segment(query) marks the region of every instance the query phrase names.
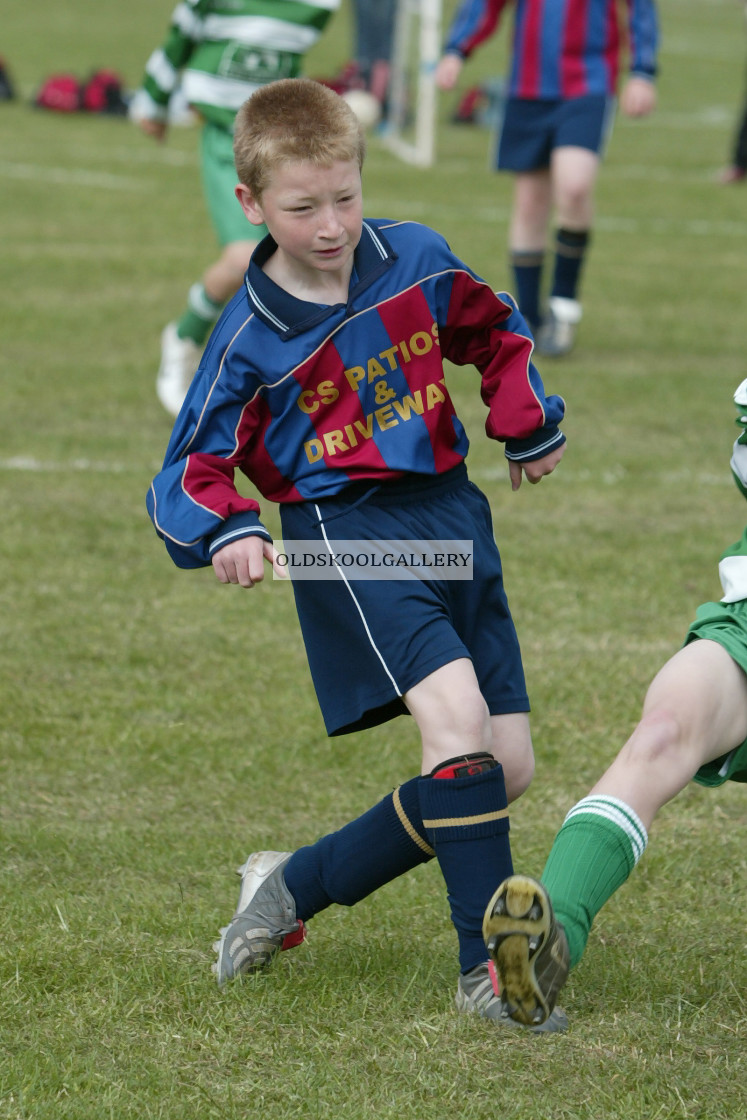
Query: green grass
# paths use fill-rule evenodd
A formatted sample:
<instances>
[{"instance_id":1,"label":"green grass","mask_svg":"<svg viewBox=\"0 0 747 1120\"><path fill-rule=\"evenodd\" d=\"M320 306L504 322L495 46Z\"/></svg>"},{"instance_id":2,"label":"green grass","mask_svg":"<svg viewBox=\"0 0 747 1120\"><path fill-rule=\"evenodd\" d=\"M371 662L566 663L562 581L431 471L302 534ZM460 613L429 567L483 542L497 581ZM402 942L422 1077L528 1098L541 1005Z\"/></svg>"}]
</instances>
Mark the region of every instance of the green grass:
<instances>
[{"instance_id":1,"label":"green grass","mask_svg":"<svg viewBox=\"0 0 747 1120\"><path fill-rule=\"evenodd\" d=\"M254 847L296 847L345 822L417 770L419 752L411 722L403 719L354 739L326 740L313 694L288 586L270 582L247 595L221 587L210 573L174 569L146 517L143 498L171 431L153 391L159 332L215 250L199 189L195 133L180 128L158 149L124 121L40 114L27 103L43 76L112 65L133 86L172 9L170 3L7 2L2 47L21 97L0 107L2 349L0 601L0 1120L206 1120L249 1117L421 1120L427 1116L569 1120L742 1120L746 1117L745 804L743 788L689 789L662 811L641 867L598 917L586 956L563 994L572 1028L564 1038L504 1034L453 1012L456 949L439 872L430 864L349 911L332 909L314 920L308 945L281 958L270 973L219 993L210 974L211 942L236 903L235 868ZM534 784L511 814L516 866L537 873L563 815L617 751L637 717L647 681L680 641L698 602L718 596L717 555L742 532L745 512L728 474L732 391L746 375L747 192L715 187L711 176L726 159L742 90L745 41L739 6L727 1L664 0L660 107L650 121L617 123L599 183L597 226L584 284L585 317L576 354L543 370L547 387L567 398L568 453L554 478L511 494L501 450L483 437L484 414L472 371L452 371L452 390L472 436L471 473L491 499L530 687L538 768ZM505 248L511 184L487 170L488 133L448 124L457 97L442 98L438 167L427 173L399 164L373 139L365 175L369 214L414 217L440 228L463 257L498 287L510 287ZM332 72L348 55L347 6L310 59L311 74ZM506 36L469 63L462 87L501 70Z\"/></svg>"}]
</instances>

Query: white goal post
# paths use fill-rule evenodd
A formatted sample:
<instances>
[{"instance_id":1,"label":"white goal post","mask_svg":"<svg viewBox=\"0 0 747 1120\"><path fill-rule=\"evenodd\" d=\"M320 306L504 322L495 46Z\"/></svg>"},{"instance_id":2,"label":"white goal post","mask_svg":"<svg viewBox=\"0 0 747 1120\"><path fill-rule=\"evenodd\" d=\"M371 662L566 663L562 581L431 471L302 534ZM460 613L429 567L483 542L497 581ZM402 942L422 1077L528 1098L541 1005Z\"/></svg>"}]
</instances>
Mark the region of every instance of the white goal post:
<instances>
[{"instance_id":1,"label":"white goal post","mask_svg":"<svg viewBox=\"0 0 747 1120\"><path fill-rule=\"evenodd\" d=\"M398 0L395 23L387 118L382 138L386 146L404 162L428 168L434 164L436 156L436 129L437 95L435 72L441 53L442 0Z\"/></svg>"}]
</instances>

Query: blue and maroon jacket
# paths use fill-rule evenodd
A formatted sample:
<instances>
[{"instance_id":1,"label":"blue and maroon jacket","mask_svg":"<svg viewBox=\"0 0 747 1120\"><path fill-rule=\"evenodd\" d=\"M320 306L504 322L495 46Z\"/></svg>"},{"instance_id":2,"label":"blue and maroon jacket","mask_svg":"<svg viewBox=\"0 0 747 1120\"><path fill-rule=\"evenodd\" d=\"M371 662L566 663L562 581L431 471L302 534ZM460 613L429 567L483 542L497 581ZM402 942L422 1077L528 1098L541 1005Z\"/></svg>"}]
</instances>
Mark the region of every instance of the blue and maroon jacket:
<instances>
[{"instance_id":1,"label":"blue and maroon jacket","mask_svg":"<svg viewBox=\"0 0 747 1120\"><path fill-rule=\"evenodd\" d=\"M655 76L658 41L658 17L654 0L623 0L628 12L627 30L621 26L619 16L620 0L514 0L516 9L511 68L508 91L511 96L524 99L567 99L587 95L613 95L617 89L621 50L627 34L630 73L653 80ZM466 58L496 31L501 12L513 0L464 0L456 13L447 37L445 51Z\"/></svg>"},{"instance_id":2,"label":"blue and maroon jacket","mask_svg":"<svg viewBox=\"0 0 747 1120\"><path fill-rule=\"evenodd\" d=\"M445 385L444 361L478 368L482 396L487 407L486 434L505 443L505 456L518 461L538 460L565 442L559 427L565 404L558 396L547 397L531 358L534 342L511 296L496 293L451 252L442 236L417 223L367 219L355 254L347 304L324 306L300 300L276 285L261 268L276 247L269 235L255 250L243 286L225 309L212 334L173 431L163 465L147 496L148 511L174 562L183 568L207 565L213 552L231 541L253 533L272 539L260 521L258 501L237 492L233 473L239 469L266 499L279 503L312 501L338 494L353 481L397 479L411 473L436 476L458 465L467 456L468 440Z\"/></svg>"}]
</instances>

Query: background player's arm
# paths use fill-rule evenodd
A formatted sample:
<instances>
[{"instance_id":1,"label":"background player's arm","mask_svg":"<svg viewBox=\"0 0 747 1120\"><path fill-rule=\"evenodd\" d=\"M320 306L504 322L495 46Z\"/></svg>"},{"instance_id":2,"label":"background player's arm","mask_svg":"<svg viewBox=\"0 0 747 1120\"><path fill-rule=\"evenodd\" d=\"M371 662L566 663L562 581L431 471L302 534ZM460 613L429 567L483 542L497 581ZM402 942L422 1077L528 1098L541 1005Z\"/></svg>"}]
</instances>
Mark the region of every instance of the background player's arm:
<instances>
[{"instance_id":1,"label":"background player's arm","mask_svg":"<svg viewBox=\"0 0 747 1120\"><path fill-rule=\"evenodd\" d=\"M164 141L168 130L168 108L170 99L176 89L180 72L186 65L202 33L196 24L203 22L205 17L190 13L190 29L186 31L182 18L182 4L178 4L172 15L165 40L162 45L153 52L147 61L142 86L134 93L129 106L128 116L144 133L160 142Z\"/></svg>"},{"instance_id":2,"label":"background player's arm","mask_svg":"<svg viewBox=\"0 0 747 1120\"><path fill-rule=\"evenodd\" d=\"M620 95L620 109L627 117L644 117L654 110L657 98L655 82L657 71L657 60L659 36L658 18L655 0L627 0L629 17L628 40L630 54L629 65L629 75Z\"/></svg>"}]
</instances>

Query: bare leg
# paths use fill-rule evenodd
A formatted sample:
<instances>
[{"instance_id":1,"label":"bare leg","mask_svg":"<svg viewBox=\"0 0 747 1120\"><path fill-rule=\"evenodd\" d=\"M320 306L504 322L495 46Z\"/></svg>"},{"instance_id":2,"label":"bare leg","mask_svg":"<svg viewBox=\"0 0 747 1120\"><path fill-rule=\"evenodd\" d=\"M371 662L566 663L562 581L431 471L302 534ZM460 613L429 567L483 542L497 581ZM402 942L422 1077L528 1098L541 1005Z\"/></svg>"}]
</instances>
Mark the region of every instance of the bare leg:
<instances>
[{"instance_id":1,"label":"bare leg","mask_svg":"<svg viewBox=\"0 0 747 1120\"><path fill-rule=\"evenodd\" d=\"M444 760L463 754L483 751L493 756L503 767L509 803L528 787L535 769L528 716L525 712L491 717L480 691L471 661L465 658L454 661L432 673L407 693L404 699L420 730L422 743L422 774L428 774Z\"/></svg>"},{"instance_id":2,"label":"bare leg","mask_svg":"<svg viewBox=\"0 0 747 1120\"><path fill-rule=\"evenodd\" d=\"M565 146L554 150L551 159L551 176L555 217L554 254L554 268L548 303L549 314L543 328L537 335L537 352L548 357L560 357L570 352L574 345L576 328L582 317L582 308L578 298L582 270L588 247L593 216L593 194L600 160L594 152L578 147Z\"/></svg>"},{"instance_id":3,"label":"bare leg","mask_svg":"<svg viewBox=\"0 0 747 1120\"><path fill-rule=\"evenodd\" d=\"M203 274L203 285L208 296L215 304L224 303L233 296L240 286L249 263L252 253L258 242L248 241L232 242L224 247L220 256Z\"/></svg>"},{"instance_id":4,"label":"bare leg","mask_svg":"<svg viewBox=\"0 0 747 1120\"><path fill-rule=\"evenodd\" d=\"M509 230L509 248L513 252L541 251L545 249L552 204L552 188L549 168L536 171L517 173L515 177L513 204Z\"/></svg>"},{"instance_id":5,"label":"bare leg","mask_svg":"<svg viewBox=\"0 0 747 1120\"><path fill-rule=\"evenodd\" d=\"M656 675L647 692L640 722L612 764L591 790L591 794L600 794L618 798L634 809L645 826L649 828L658 810L686 786L701 765L727 753L747 738L747 676L720 644L709 640L697 640L679 650Z\"/></svg>"},{"instance_id":6,"label":"bare leg","mask_svg":"<svg viewBox=\"0 0 747 1120\"><path fill-rule=\"evenodd\" d=\"M591 228L594 216L593 197L599 166L599 157L592 151L578 147L562 147L554 150L551 161L552 190L556 224L560 227L575 231L585 231Z\"/></svg>"},{"instance_id":7,"label":"bare leg","mask_svg":"<svg viewBox=\"0 0 747 1120\"><path fill-rule=\"evenodd\" d=\"M575 966L583 954L594 916L630 875L648 843L648 831L660 807L682 790L703 764L730 752L747 738L747 676L720 644L701 638L680 649L657 674L647 691L641 720L611 765L586 797L572 807L556 837L541 877L569 940L571 965Z\"/></svg>"}]
</instances>

